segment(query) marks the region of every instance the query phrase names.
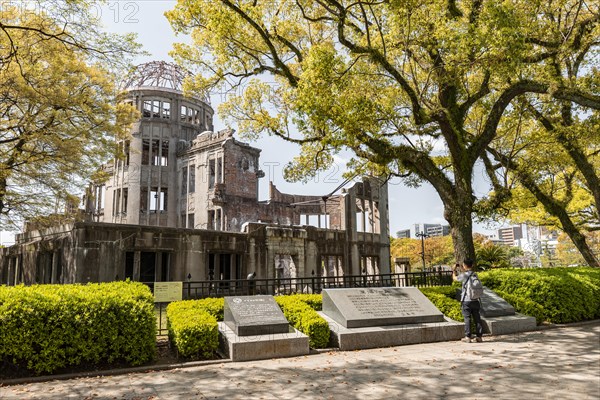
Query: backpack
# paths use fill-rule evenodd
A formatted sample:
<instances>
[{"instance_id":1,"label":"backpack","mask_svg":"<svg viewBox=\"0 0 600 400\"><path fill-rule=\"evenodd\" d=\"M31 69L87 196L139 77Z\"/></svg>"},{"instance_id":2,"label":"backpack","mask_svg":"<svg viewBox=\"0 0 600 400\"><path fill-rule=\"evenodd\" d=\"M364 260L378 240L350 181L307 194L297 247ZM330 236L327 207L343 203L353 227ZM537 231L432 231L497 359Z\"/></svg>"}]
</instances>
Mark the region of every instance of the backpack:
<instances>
[{"instance_id":1,"label":"backpack","mask_svg":"<svg viewBox=\"0 0 600 400\"><path fill-rule=\"evenodd\" d=\"M465 290L471 300L476 300L482 297L484 290L483 286L476 273L473 272L466 281L465 286Z\"/></svg>"}]
</instances>

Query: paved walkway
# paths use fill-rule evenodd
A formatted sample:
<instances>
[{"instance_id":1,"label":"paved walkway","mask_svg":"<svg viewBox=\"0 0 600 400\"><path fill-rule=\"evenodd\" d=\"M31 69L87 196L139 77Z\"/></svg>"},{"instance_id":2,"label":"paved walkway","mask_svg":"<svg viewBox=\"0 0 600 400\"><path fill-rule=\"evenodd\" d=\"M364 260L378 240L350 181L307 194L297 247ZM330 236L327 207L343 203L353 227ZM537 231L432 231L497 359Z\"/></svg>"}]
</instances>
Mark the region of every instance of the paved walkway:
<instances>
[{"instance_id":1,"label":"paved walkway","mask_svg":"<svg viewBox=\"0 0 600 400\"><path fill-rule=\"evenodd\" d=\"M0 387L0 399L264 399L427 399L600 399L600 321L589 324L556 328L526 333L486 338L484 343L447 342L348 352L329 352L294 358L238 363L219 363L171 370L46 382Z\"/></svg>"}]
</instances>

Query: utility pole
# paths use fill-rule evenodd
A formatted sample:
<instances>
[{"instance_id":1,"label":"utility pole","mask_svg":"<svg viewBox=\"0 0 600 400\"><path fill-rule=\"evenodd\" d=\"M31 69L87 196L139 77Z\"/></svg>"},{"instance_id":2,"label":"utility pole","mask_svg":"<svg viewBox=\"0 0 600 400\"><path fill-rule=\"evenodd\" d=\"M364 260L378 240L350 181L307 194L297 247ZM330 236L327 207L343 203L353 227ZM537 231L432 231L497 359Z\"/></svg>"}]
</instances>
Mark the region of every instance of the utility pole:
<instances>
[{"instance_id":1,"label":"utility pole","mask_svg":"<svg viewBox=\"0 0 600 400\"><path fill-rule=\"evenodd\" d=\"M422 261L423 271L424 273L426 269L425 256L425 251L424 240L425 238L431 236L423 232L419 232L415 234L417 237L421 237L422 249L421 255Z\"/></svg>"}]
</instances>

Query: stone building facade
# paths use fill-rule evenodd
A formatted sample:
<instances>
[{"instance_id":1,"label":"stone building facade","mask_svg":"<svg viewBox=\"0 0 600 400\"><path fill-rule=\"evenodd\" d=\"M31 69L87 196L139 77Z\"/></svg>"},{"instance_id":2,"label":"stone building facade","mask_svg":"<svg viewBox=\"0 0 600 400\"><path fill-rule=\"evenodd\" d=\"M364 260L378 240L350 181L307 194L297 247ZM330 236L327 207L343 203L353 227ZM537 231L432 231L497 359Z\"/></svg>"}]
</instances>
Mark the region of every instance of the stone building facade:
<instances>
[{"instance_id":1,"label":"stone building facade","mask_svg":"<svg viewBox=\"0 0 600 400\"><path fill-rule=\"evenodd\" d=\"M259 278L360 275L390 272L387 184L375 178L364 178L338 193L325 196L313 196L282 193L269 182L269 201L259 201L259 180L264 177L259 164L260 150L237 140L232 130L213 131L213 111L207 100L187 97L180 91L183 72L176 67L165 63L150 63L140 67L126 85L126 100L138 109L141 117L132 127L130 139L121 143L124 155L105 168L111 176L106 182L96 182L85 202L84 221L39 231L28 231L16 236L16 245L0 250L0 283L12 284L98 282L127 278L146 282L180 280L221 280L240 279L254 271ZM308 221L316 221L316 226L310 226Z\"/></svg>"}]
</instances>

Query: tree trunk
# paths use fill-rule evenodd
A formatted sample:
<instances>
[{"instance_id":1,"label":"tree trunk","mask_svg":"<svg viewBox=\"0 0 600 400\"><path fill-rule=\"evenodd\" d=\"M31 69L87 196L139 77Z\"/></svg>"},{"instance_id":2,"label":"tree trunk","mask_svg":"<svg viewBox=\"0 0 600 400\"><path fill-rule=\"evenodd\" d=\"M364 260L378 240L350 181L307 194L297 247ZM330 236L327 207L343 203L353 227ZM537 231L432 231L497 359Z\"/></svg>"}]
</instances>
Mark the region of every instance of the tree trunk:
<instances>
[{"instance_id":1,"label":"tree trunk","mask_svg":"<svg viewBox=\"0 0 600 400\"><path fill-rule=\"evenodd\" d=\"M464 203L454 202L444 202L444 215L449 224L452 238L456 263L461 263L467 259L475 260L475 253L472 228L472 218L473 204L471 200Z\"/></svg>"}]
</instances>

